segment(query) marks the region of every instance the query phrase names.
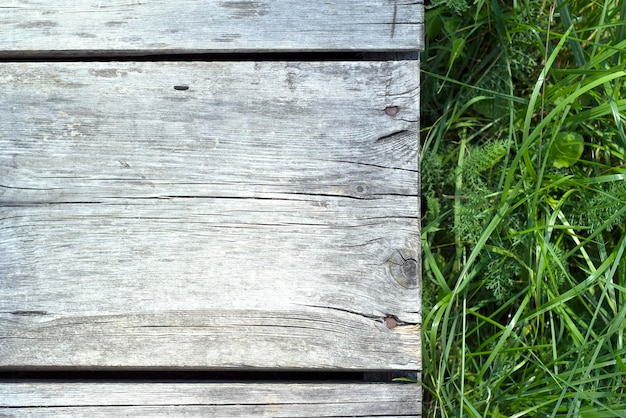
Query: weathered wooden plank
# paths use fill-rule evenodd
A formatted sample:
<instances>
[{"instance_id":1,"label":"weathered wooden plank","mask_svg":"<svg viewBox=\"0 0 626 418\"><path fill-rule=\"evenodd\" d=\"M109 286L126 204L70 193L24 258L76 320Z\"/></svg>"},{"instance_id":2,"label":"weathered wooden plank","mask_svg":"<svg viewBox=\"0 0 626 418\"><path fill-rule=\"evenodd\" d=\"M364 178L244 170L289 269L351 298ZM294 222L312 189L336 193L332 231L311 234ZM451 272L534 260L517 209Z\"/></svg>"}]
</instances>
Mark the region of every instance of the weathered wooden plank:
<instances>
[{"instance_id":1,"label":"weathered wooden plank","mask_svg":"<svg viewBox=\"0 0 626 418\"><path fill-rule=\"evenodd\" d=\"M48 55L126 55L175 53L305 51L338 51L355 50L378 51L414 51L422 48L423 2L397 0L345 0L338 2L315 2L304 0L270 0L262 1L219 0L119 0L111 1L89 0L6 0L0 8L0 57Z\"/></svg>"},{"instance_id":2,"label":"weathered wooden plank","mask_svg":"<svg viewBox=\"0 0 626 418\"><path fill-rule=\"evenodd\" d=\"M406 324L389 330L381 317L369 317L326 309L305 309L294 304L290 311L285 306L263 310L217 310L158 311L154 313L128 314L103 313L91 316L78 312L41 313L3 314L0 332L2 340L0 368L61 368L68 369L85 368L158 369L163 367L185 369L196 368L245 369L256 368L303 369L420 369L419 326ZM167 285L162 294L169 296L171 287L185 287L184 283ZM275 292L279 295L286 293L279 287ZM274 297L268 296L268 300L279 301ZM246 297L242 297L240 303L245 304ZM178 305L184 305L185 300L180 300Z\"/></svg>"},{"instance_id":3,"label":"weathered wooden plank","mask_svg":"<svg viewBox=\"0 0 626 418\"><path fill-rule=\"evenodd\" d=\"M420 369L419 203L418 198L418 63L414 61L391 62L61 63L4 64L0 70L0 248L0 368L71 367L83 368L132 367L332 369Z\"/></svg>"},{"instance_id":4,"label":"weathered wooden plank","mask_svg":"<svg viewBox=\"0 0 626 418\"><path fill-rule=\"evenodd\" d=\"M250 416L296 417L377 416L421 416L421 394L417 385L405 384L312 383L308 384L206 383L26 383L5 382L0 384L0 415L17 417L32 416L42 417L53 416L86 416L95 417L146 416L153 417L168 416L227 416L231 417Z\"/></svg>"}]
</instances>

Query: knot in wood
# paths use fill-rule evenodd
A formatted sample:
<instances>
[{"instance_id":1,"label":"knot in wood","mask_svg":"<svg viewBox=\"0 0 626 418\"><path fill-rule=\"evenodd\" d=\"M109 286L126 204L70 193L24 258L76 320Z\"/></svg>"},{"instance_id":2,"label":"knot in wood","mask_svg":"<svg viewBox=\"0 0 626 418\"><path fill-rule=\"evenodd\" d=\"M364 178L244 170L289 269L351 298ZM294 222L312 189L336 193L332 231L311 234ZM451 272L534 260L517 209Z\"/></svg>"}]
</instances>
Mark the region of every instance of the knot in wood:
<instances>
[{"instance_id":1,"label":"knot in wood","mask_svg":"<svg viewBox=\"0 0 626 418\"><path fill-rule=\"evenodd\" d=\"M418 287L418 277L420 268L417 255L414 250L406 249L400 249L393 253L388 262L389 268L392 276L403 288L412 289Z\"/></svg>"}]
</instances>

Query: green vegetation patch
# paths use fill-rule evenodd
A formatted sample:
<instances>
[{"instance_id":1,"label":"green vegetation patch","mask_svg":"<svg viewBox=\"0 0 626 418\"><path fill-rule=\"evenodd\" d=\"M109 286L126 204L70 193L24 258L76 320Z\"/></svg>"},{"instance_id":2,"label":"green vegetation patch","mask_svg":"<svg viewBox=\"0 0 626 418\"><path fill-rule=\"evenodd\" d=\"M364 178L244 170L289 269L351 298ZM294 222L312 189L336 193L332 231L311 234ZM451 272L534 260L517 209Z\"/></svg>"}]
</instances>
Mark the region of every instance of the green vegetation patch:
<instances>
[{"instance_id":1,"label":"green vegetation patch","mask_svg":"<svg viewBox=\"0 0 626 418\"><path fill-rule=\"evenodd\" d=\"M626 2L567 0L486 1L438 0L426 7L426 49L422 55L422 192L423 296L424 416L451 417L626 417L626 134Z\"/></svg>"}]
</instances>

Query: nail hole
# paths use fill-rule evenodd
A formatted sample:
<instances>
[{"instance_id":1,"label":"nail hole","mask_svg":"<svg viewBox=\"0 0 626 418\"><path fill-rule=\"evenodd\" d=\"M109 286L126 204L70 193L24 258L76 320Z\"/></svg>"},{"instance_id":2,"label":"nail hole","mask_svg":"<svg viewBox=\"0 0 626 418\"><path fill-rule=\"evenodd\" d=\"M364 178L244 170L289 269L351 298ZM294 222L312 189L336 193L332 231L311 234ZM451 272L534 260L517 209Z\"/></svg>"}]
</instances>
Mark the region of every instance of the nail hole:
<instances>
[{"instance_id":1,"label":"nail hole","mask_svg":"<svg viewBox=\"0 0 626 418\"><path fill-rule=\"evenodd\" d=\"M388 316L384 318L385 326L386 324L387 328L392 329L396 327L398 325L397 320L395 317L391 316Z\"/></svg>"},{"instance_id":2,"label":"nail hole","mask_svg":"<svg viewBox=\"0 0 626 418\"><path fill-rule=\"evenodd\" d=\"M173 89L181 91L188 90L189 88L189 86L185 85L177 85L173 87L175 88Z\"/></svg>"},{"instance_id":3,"label":"nail hole","mask_svg":"<svg viewBox=\"0 0 626 418\"><path fill-rule=\"evenodd\" d=\"M399 111L401 109L397 106L390 106L384 109L385 113L390 116L395 116Z\"/></svg>"}]
</instances>

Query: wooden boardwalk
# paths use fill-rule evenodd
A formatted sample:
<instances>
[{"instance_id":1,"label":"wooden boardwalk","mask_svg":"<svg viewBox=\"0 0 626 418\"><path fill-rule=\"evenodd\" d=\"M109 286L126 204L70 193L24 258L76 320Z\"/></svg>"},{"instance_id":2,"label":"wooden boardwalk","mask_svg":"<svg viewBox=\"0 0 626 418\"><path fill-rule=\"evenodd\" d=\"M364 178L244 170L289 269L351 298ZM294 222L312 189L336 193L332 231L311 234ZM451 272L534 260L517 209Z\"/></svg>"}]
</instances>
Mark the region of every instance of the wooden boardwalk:
<instances>
[{"instance_id":1,"label":"wooden boardwalk","mask_svg":"<svg viewBox=\"0 0 626 418\"><path fill-rule=\"evenodd\" d=\"M414 55L422 46L422 4L389 0L323 3L295 0L255 1L41 0L34 2L11 1L0 9L0 115L0 378L0 415L17 416L338 416L420 416L420 386L367 378L376 374L413 375L421 370L421 286L419 184L419 61ZM122 378L124 373L138 370L228 372L297 371L303 373L349 371L363 373L362 381L226 381L134 381ZM63 371L91 371L97 377L86 381L63 379ZM98 371L119 373L120 379L97 380ZM37 372L52 373L56 381L37 380Z\"/></svg>"}]
</instances>

